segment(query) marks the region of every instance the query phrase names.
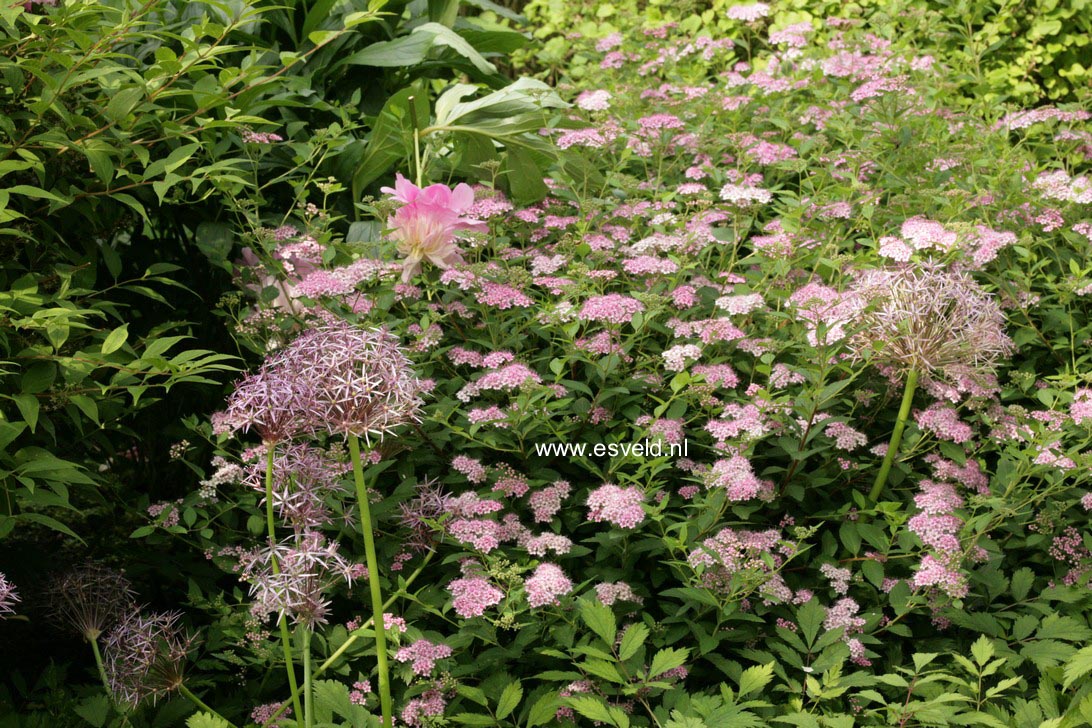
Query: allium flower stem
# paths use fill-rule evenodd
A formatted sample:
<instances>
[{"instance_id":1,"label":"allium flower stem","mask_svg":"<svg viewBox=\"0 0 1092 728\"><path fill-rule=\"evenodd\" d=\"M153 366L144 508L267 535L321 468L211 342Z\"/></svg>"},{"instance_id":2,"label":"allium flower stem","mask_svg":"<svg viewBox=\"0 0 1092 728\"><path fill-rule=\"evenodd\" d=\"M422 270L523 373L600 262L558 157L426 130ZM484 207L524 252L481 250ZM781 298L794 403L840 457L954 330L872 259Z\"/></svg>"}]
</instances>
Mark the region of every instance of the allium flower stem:
<instances>
[{"instance_id":1,"label":"allium flower stem","mask_svg":"<svg viewBox=\"0 0 1092 728\"><path fill-rule=\"evenodd\" d=\"M233 725L217 712L202 701L183 683L179 683L178 687L179 693L189 700L200 710L209 713L223 721L229 725Z\"/></svg>"},{"instance_id":2,"label":"allium flower stem","mask_svg":"<svg viewBox=\"0 0 1092 728\"><path fill-rule=\"evenodd\" d=\"M108 696L112 695L99 646L96 639L89 640L93 652L99 675Z\"/></svg>"},{"instance_id":3,"label":"allium flower stem","mask_svg":"<svg viewBox=\"0 0 1092 728\"><path fill-rule=\"evenodd\" d=\"M897 417L896 423L890 439L886 453L876 480L869 494L869 502L875 504L880 497L898 451L904 429L910 415L911 407L918 380L918 373L916 369L910 369L907 374L901 405Z\"/></svg>"},{"instance_id":4,"label":"allium flower stem","mask_svg":"<svg viewBox=\"0 0 1092 728\"><path fill-rule=\"evenodd\" d=\"M311 655L311 630L305 627L303 631L303 658L304 680L304 728L312 728L313 724L313 697L312 678Z\"/></svg>"},{"instance_id":5,"label":"allium flower stem","mask_svg":"<svg viewBox=\"0 0 1092 728\"><path fill-rule=\"evenodd\" d=\"M294 708L297 716L303 714L299 698L299 691L294 670L294 661L292 653L292 641L287 619L283 616L279 621L286 670ZM267 446L267 452L265 484L267 527L269 541L271 547L276 543L273 492L273 473L274 467L275 445L270 442ZM274 552L271 556L271 566L274 573L279 575L280 569Z\"/></svg>"},{"instance_id":6,"label":"allium flower stem","mask_svg":"<svg viewBox=\"0 0 1092 728\"><path fill-rule=\"evenodd\" d=\"M361 525L361 529L364 540L373 615L373 625L376 643L379 691L384 728L392 728L392 706L387 658L386 638L383 617L383 602L379 580L379 572L374 541L369 503L364 478L358 437L349 433L348 439L353 468Z\"/></svg>"},{"instance_id":7,"label":"allium flower stem","mask_svg":"<svg viewBox=\"0 0 1092 728\"><path fill-rule=\"evenodd\" d=\"M360 636L360 630L366 629L373 624L373 617L368 617L358 630L353 632L344 643L313 671L312 680L317 679L328 669L338 662L344 653L352 647ZM406 592L428 565L436 552L428 551L425 556L420 566L408 577L404 581L399 591L389 597L383 605L383 611L386 612L394 602ZM286 700L266 720L262 725L264 728L273 724L276 720L288 707L290 700ZM298 693L294 692L291 697L292 701L298 697Z\"/></svg>"}]
</instances>

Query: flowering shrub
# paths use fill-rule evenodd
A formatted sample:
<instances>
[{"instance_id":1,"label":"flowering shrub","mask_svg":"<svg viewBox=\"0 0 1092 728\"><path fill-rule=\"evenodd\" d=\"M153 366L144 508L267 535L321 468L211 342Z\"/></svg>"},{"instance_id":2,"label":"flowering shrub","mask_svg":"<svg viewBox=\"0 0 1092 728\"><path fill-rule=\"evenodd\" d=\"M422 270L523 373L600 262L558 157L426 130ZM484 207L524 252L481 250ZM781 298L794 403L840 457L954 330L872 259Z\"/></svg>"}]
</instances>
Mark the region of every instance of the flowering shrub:
<instances>
[{"instance_id":1,"label":"flowering shrub","mask_svg":"<svg viewBox=\"0 0 1092 728\"><path fill-rule=\"evenodd\" d=\"M221 575L189 589L189 604L211 638L205 646L178 631L178 617L130 609L105 646L151 645L122 673L108 653L104 677L123 705L170 694L199 709L189 724L618 726L1080 725L1092 707L1087 526L1090 404L1088 294L1092 292L1087 162L1075 145L1045 152L1044 141L1077 138L1088 112L1064 110L1029 121L1021 111L988 120L942 104L948 86L939 64L848 24L794 23L747 45L763 12L755 3L732 10L742 37L709 37L672 25L575 42L597 72L558 82L573 101L536 133L558 159L540 202L520 204L494 184L425 184L425 173L447 162L442 144L426 148L367 210L380 224L342 237L332 214L313 214L252 236L256 256L239 264L239 281L267 290L235 322L240 345L265 359L231 388L224 411L191 425L217 458L196 462L202 487L160 508L133 537L197 545ZM458 94L436 103L436 117L467 113ZM201 687L190 659L215 683Z\"/></svg>"}]
</instances>

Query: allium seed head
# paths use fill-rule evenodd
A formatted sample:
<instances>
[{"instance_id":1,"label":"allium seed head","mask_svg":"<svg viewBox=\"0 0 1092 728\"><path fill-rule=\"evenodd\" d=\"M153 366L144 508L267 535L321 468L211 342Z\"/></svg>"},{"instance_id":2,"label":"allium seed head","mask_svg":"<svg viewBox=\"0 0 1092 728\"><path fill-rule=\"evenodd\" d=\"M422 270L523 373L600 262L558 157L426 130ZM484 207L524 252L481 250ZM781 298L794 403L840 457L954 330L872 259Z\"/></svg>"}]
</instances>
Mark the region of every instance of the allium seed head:
<instances>
[{"instance_id":1,"label":"allium seed head","mask_svg":"<svg viewBox=\"0 0 1092 728\"><path fill-rule=\"evenodd\" d=\"M265 617L276 614L280 620L286 616L312 629L318 624L326 623L329 604L324 593L341 579L351 583L358 573L357 569L339 554L336 542L327 542L319 532L309 531L295 536L264 551L261 558L245 566L240 578L251 583L250 592L255 601L250 611L256 616Z\"/></svg>"},{"instance_id":2,"label":"allium seed head","mask_svg":"<svg viewBox=\"0 0 1092 728\"><path fill-rule=\"evenodd\" d=\"M869 305L863 313L859 332L849 340L855 355L863 357L867 353L873 362L892 366L901 371L915 370L924 375L955 382L968 378L978 382L992 374L998 359L1013 352L1016 348L1004 331L1005 317L996 301L974 281L967 272L936 267L901 268L868 271L859 280L853 293Z\"/></svg>"},{"instance_id":3,"label":"allium seed head","mask_svg":"<svg viewBox=\"0 0 1092 728\"><path fill-rule=\"evenodd\" d=\"M0 619L15 612L14 605L20 601L15 585L8 581L7 576L0 571Z\"/></svg>"},{"instance_id":4,"label":"allium seed head","mask_svg":"<svg viewBox=\"0 0 1092 728\"><path fill-rule=\"evenodd\" d=\"M275 451L273 473L273 501L277 512L283 520L298 531L313 529L332 523L334 515L327 503L330 497L344 491L339 479L351 466L333 459L322 450L306 443L289 443L278 447ZM266 458L259 458L246 467L245 483L261 493L265 494Z\"/></svg>"},{"instance_id":5,"label":"allium seed head","mask_svg":"<svg viewBox=\"0 0 1092 728\"><path fill-rule=\"evenodd\" d=\"M134 595L129 581L120 571L89 561L57 577L47 592L53 616L60 624L76 631L89 641L95 640L133 610Z\"/></svg>"},{"instance_id":6,"label":"allium seed head","mask_svg":"<svg viewBox=\"0 0 1092 728\"><path fill-rule=\"evenodd\" d=\"M184 663L194 638L184 635L178 624L181 613L156 613L146 614L133 607L126 617L108 634L104 647L105 670L109 686L117 702L135 707L148 698L154 700L175 690L182 684Z\"/></svg>"},{"instance_id":7,"label":"allium seed head","mask_svg":"<svg viewBox=\"0 0 1092 728\"><path fill-rule=\"evenodd\" d=\"M225 411L214 416L214 432L232 433L240 430L248 431L252 428L257 431L266 444L275 444L309 432L312 421L305 416L305 407L309 398L309 390L304 379L292 375L283 364L284 354L283 350L265 363L258 371L243 378L235 387Z\"/></svg>"}]
</instances>

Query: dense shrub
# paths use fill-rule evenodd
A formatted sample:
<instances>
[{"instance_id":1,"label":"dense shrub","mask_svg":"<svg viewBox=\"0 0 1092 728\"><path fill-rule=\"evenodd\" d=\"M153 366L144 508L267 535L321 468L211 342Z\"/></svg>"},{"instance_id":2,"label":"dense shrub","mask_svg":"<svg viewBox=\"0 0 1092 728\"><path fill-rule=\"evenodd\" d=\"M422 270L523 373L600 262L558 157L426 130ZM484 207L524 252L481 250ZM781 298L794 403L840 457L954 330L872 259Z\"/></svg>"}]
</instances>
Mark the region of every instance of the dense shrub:
<instances>
[{"instance_id":1,"label":"dense shrub","mask_svg":"<svg viewBox=\"0 0 1092 728\"><path fill-rule=\"evenodd\" d=\"M912 44L920 53L935 55L947 68L956 95L949 99L988 109L1004 102L1026 105L1087 100L1092 79L1092 17L1084 0L1009 3L1001 2L955 2L923 0L836 2L798 0L769 4L769 12L755 21L773 32L798 22L810 22L819 34L829 18L862 25L886 40ZM732 0L705 2L666 2L662 0L643 2L571 3L560 0L531 0L525 8L543 45L530 51L544 68L564 68L573 49L568 38L572 31L598 38L627 26L616 19L639 11L645 28L677 21L684 29L732 35L748 22L732 15L731 8L740 6ZM740 45L750 50L748 40Z\"/></svg>"}]
</instances>

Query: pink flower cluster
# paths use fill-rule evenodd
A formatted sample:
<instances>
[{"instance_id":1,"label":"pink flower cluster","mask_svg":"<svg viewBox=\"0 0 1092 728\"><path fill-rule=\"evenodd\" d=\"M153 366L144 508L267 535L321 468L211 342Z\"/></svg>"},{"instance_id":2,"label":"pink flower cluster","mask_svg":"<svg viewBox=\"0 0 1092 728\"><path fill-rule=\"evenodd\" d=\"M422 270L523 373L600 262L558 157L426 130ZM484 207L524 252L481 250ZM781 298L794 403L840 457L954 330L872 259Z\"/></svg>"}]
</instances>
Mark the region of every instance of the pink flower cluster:
<instances>
[{"instance_id":1,"label":"pink flower cluster","mask_svg":"<svg viewBox=\"0 0 1092 728\"><path fill-rule=\"evenodd\" d=\"M482 616L487 609L500 603L504 596L503 592L494 586L487 578L480 576L469 576L452 581L448 587L453 596L453 608L458 615L464 619Z\"/></svg>"},{"instance_id":2,"label":"pink flower cluster","mask_svg":"<svg viewBox=\"0 0 1092 728\"><path fill-rule=\"evenodd\" d=\"M795 544L783 541L780 531L772 529L764 531L748 531L725 528L713 537L705 540L688 555L688 563L693 569L701 571L701 582L705 587L727 594L734 594L747 589L757 589L764 599L770 602L788 602L793 600L793 592L785 583L778 570L785 558L795 552Z\"/></svg>"},{"instance_id":3,"label":"pink flower cluster","mask_svg":"<svg viewBox=\"0 0 1092 728\"><path fill-rule=\"evenodd\" d=\"M759 479L754 473L749 460L741 455L736 455L729 458L716 461L710 469L705 480L707 487L723 488L726 492L729 500L735 502L739 502L770 495L773 489L773 485L771 481Z\"/></svg>"},{"instance_id":4,"label":"pink flower cluster","mask_svg":"<svg viewBox=\"0 0 1092 728\"><path fill-rule=\"evenodd\" d=\"M538 523L548 523L561 510L562 502L571 493L571 486L567 481L559 480L532 493L529 498L529 504L532 510L534 521Z\"/></svg>"},{"instance_id":5,"label":"pink flower cluster","mask_svg":"<svg viewBox=\"0 0 1092 728\"><path fill-rule=\"evenodd\" d=\"M934 403L925 410L915 413L915 421L922 430L931 433L940 439L958 443L964 443L970 440L973 434L972 428L961 420L957 411L951 406L941 403Z\"/></svg>"},{"instance_id":6,"label":"pink flower cluster","mask_svg":"<svg viewBox=\"0 0 1092 728\"><path fill-rule=\"evenodd\" d=\"M644 520L645 514L642 504L644 500L644 493L636 486L624 488L610 484L605 484L589 494L587 501L589 520L595 522L607 521L622 528L633 529Z\"/></svg>"},{"instance_id":7,"label":"pink flower cluster","mask_svg":"<svg viewBox=\"0 0 1092 728\"><path fill-rule=\"evenodd\" d=\"M453 653L451 647L440 643L434 643L424 639L420 639L407 646L400 648L395 655L395 660L403 663L410 662L414 674L421 676L427 676L434 670L436 661L450 657Z\"/></svg>"},{"instance_id":8,"label":"pink flower cluster","mask_svg":"<svg viewBox=\"0 0 1092 728\"><path fill-rule=\"evenodd\" d=\"M635 593L630 585L620 582L605 582L598 584L594 587L597 599L605 605L610 606L614 605L617 601L625 601L639 604L644 601Z\"/></svg>"},{"instance_id":9,"label":"pink flower cluster","mask_svg":"<svg viewBox=\"0 0 1092 728\"><path fill-rule=\"evenodd\" d=\"M609 294L590 297L583 305L577 315L580 320L617 324L630 323L635 315L644 310L644 305L639 301L631 297L618 294Z\"/></svg>"},{"instance_id":10,"label":"pink flower cluster","mask_svg":"<svg viewBox=\"0 0 1092 728\"><path fill-rule=\"evenodd\" d=\"M572 590L573 586L572 582L557 565L550 563L543 563L536 568L532 576L525 580L524 586L528 602L532 609L548 605L560 605L559 597L566 595Z\"/></svg>"},{"instance_id":11,"label":"pink flower cluster","mask_svg":"<svg viewBox=\"0 0 1092 728\"><path fill-rule=\"evenodd\" d=\"M924 545L932 551L924 556L920 565L911 582L913 586L935 588L953 598L965 596L968 590L966 577L960 569L962 550L959 533L963 526L963 520L954 513L964 502L950 482L924 480L919 484L920 492L915 497L915 503L922 511L910 519L907 525L908 530L918 536Z\"/></svg>"}]
</instances>

